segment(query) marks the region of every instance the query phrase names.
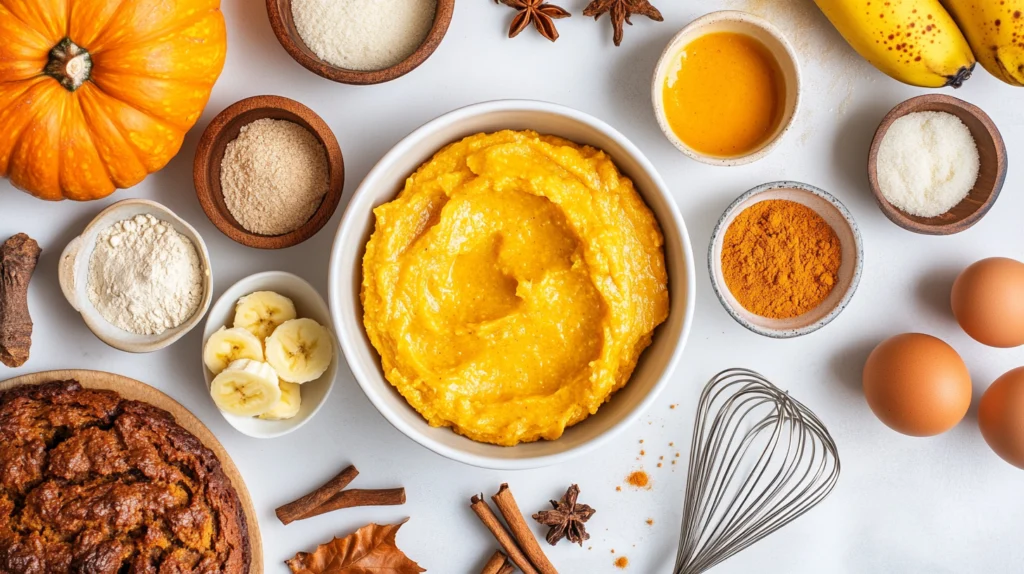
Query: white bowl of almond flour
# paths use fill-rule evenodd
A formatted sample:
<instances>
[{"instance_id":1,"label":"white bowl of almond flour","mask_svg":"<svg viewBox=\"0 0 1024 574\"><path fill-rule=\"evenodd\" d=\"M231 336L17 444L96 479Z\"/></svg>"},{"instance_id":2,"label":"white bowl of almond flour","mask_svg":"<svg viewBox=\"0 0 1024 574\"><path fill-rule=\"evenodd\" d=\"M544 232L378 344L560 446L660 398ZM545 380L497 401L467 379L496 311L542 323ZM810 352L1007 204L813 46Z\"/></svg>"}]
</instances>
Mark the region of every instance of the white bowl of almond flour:
<instances>
[{"instance_id":1,"label":"white bowl of almond flour","mask_svg":"<svg viewBox=\"0 0 1024 574\"><path fill-rule=\"evenodd\" d=\"M210 306L212 295L212 276L208 251L202 239L190 225L164 206L150 200L132 199L115 203L101 212L65 249L60 259L59 278L62 290L69 303L81 314L87 326L107 345L127 352L144 353L159 350L175 342L198 324Z\"/></svg>"}]
</instances>

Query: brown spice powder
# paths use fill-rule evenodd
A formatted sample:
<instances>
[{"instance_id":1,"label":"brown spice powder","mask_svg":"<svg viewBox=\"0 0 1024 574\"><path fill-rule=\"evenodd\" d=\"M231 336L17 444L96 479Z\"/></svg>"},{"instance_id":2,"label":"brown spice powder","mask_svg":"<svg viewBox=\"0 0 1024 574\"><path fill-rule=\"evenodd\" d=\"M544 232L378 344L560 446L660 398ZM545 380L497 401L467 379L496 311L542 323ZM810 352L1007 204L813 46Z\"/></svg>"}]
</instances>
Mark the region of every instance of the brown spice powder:
<instances>
[{"instance_id":1,"label":"brown spice powder","mask_svg":"<svg viewBox=\"0 0 1024 574\"><path fill-rule=\"evenodd\" d=\"M248 231L262 235L275 236L294 231L310 219L319 207L329 188L329 170L326 150L314 134L304 127L288 120L258 119L242 127L238 137L226 146L221 167L221 187L226 206L233 217Z\"/></svg>"},{"instance_id":2,"label":"brown spice powder","mask_svg":"<svg viewBox=\"0 0 1024 574\"><path fill-rule=\"evenodd\" d=\"M721 262L722 274L729 290L746 310L763 317L782 319L796 317L817 307L830 293L836 283L841 262L841 244L835 231L817 212L797 202L786 200L764 200L744 209L729 226L723 240Z\"/></svg>"},{"instance_id":3,"label":"brown spice powder","mask_svg":"<svg viewBox=\"0 0 1024 574\"><path fill-rule=\"evenodd\" d=\"M624 556L621 556L615 560L614 564L617 568L624 569L628 566L629 562L628 558Z\"/></svg>"},{"instance_id":4,"label":"brown spice powder","mask_svg":"<svg viewBox=\"0 0 1024 574\"><path fill-rule=\"evenodd\" d=\"M638 488L647 488L650 482L649 477L642 469L631 473L627 478L627 482L632 486Z\"/></svg>"}]
</instances>

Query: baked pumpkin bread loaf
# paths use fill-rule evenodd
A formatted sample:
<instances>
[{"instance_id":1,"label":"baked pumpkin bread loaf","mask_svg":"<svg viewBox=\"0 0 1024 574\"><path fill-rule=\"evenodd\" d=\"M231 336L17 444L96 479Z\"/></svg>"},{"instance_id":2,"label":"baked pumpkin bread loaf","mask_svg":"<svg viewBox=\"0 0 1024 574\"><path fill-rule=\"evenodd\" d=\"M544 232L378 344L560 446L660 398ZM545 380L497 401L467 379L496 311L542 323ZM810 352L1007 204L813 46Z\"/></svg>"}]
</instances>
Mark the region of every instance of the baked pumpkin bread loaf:
<instances>
[{"instance_id":1,"label":"baked pumpkin bread loaf","mask_svg":"<svg viewBox=\"0 0 1024 574\"><path fill-rule=\"evenodd\" d=\"M122 399L116 392L85 389L76 381L60 381L37 385L26 385L0 393L0 574L120 574L247 573L251 558L247 527L240 500L215 455L190 433L178 425L171 414L146 403Z\"/></svg>"}]
</instances>

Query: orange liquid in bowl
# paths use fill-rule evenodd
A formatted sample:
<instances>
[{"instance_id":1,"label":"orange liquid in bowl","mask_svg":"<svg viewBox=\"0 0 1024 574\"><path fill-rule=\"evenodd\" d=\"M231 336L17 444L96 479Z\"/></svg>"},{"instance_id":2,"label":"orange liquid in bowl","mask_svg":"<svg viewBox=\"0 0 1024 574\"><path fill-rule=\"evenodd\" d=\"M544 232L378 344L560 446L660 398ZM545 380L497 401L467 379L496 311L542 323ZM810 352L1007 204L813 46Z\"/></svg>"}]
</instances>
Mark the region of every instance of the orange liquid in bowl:
<instances>
[{"instance_id":1,"label":"orange liquid in bowl","mask_svg":"<svg viewBox=\"0 0 1024 574\"><path fill-rule=\"evenodd\" d=\"M697 152L708 156L729 157L742 156L757 150L773 137L785 113L786 87L781 67L769 49L758 40L745 34L730 32L716 32L699 37L685 46L678 56L678 61L667 75L663 90L664 113L670 128L682 142Z\"/></svg>"}]
</instances>

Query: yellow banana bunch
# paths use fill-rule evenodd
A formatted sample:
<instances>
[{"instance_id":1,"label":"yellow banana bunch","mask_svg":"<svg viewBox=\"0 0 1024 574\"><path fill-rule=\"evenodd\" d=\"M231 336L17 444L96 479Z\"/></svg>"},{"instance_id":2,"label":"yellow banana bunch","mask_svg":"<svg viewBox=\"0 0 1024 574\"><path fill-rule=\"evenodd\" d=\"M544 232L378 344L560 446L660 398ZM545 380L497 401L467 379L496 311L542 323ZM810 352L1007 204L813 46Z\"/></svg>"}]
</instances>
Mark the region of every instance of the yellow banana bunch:
<instances>
[{"instance_id":1,"label":"yellow banana bunch","mask_svg":"<svg viewBox=\"0 0 1024 574\"><path fill-rule=\"evenodd\" d=\"M971 75L976 61L967 40L950 15L937 0L814 0L818 6L846 40L859 54L884 73L907 84L924 87L960 86ZM950 0L969 5L973 2L997 2L1001 0Z\"/></svg>"},{"instance_id":2,"label":"yellow banana bunch","mask_svg":"<svg viewBox=\"0 0 1024 574\"><path fill-rule=\"evenodd\" d=\"M1016 86L1024 86L1024 0L944 0L943 2L965 35L980 63L993 75L1007 83Z\"/></svg>"}]
</instances>

